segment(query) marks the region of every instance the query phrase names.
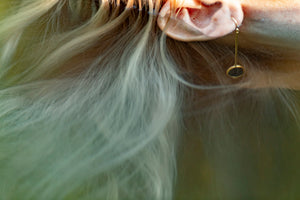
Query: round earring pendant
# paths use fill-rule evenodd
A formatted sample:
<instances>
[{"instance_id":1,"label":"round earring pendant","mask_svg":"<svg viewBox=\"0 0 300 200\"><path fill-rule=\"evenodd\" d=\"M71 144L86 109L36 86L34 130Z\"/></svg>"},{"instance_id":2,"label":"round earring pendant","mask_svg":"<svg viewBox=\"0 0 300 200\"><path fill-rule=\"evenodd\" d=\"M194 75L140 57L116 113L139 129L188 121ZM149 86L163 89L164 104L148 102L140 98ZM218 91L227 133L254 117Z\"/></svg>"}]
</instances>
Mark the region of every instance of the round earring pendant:
<instances>
[{"instance_id":1,"label":"round earring pendant","mask_svg":"<svg viewBox=\"0 0 300 200\"><path fill-rule=\"evenodd\" d=\"M239 65L234 65L227 69L226 73L228 77L233 78L231 79L236 79L242 77L245 73L245 68L243 66Z\"/></svg>"}]
</instances>

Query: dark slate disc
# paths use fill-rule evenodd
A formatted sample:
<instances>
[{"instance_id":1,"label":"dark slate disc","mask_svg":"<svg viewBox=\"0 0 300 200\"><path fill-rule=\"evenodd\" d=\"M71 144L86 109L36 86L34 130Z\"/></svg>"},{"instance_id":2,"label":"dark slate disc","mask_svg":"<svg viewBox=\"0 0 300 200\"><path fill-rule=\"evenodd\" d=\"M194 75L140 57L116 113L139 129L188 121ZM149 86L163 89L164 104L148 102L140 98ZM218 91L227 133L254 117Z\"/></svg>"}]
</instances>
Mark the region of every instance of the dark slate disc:
<instances>
[{"instance_id":1,"label":"dark slate disc","mask_svg":"<svg viewBox=\"0 0 300 200\"><path fill-rule=\"evenodd\" d=\"M232 66L229 68L228 69L226 73L229 77L234 79L239 78L244 75L245 71L244 67L239 65L234 65L236 66Z\"/></svg>"}]
</instances>

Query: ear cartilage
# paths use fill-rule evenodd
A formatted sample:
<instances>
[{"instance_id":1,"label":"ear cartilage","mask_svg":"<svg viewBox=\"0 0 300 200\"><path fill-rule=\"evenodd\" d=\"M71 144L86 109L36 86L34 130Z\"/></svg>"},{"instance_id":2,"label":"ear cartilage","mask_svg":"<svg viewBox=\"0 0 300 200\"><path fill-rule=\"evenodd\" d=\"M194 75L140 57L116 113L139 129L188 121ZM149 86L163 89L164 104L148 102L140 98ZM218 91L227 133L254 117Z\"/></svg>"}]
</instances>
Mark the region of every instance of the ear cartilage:
<instances>
[{"instance_id":1,"label":"ear cartilage","mask_svg":"<svg viewBox=\"0 0 300 200\"><path fill-rule=\"evenodd\" d=\"M234 79L236 79L242 77L245 73L245 68L241 65L238 64L238 38L239 32L240 32L238 23L236 19L232 17L232 19L235 24L235 57L234 65L228 68L226 72L226 75L231 78Z\"/></svg>"}]
</instances>

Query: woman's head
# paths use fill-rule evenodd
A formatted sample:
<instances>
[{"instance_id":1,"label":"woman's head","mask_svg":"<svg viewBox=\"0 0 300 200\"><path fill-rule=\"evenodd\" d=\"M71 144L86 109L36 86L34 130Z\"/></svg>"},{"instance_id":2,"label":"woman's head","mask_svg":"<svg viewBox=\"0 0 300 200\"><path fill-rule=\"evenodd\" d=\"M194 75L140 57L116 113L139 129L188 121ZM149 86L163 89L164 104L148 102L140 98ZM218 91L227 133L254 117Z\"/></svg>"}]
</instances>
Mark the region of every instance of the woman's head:
<instances>
[{"instance_id":1,"label":"woman's head","mask_svg":"<svg viewBox=\"0 0 300 200\"><path fill-rule=\"evenodd\" d=\"M274 37L257 31L255 20L250 20L250 7L260 5L244 1L163 1L35 0L13 0L6 16L0 22L0 194L7 199L144 199L172 199L176 175L176 154L179 140L185 132L195 132L203 136L203 143L210 155L216 155L229 147L236 162L240 161L235 146L240 153L250 137L252 142L264 132L267 138L271 138L272 126L279 134L284 131L275 124L284 116L283 122L296 130L295 119L299 116L295 94L281 88L297 88L299 82L295 78L298 72L299 60L292 55L298 53L289 45L291 54L277 47L287 38L285 34ZM174 39L167 28L176 31L188 26L175 20L183 20L181 13L200 14L202 7L207 14L194 18L205 20L204 26L214 22L215 13L218 20L225 20L227 26L217 23L212 25L214 32L207 41L202 33L201 41L183 42L178 37ZM234 28L231 14L241 23L240 52L240 61L247 69L247 75L240 80L232 80L226 76L226 69L234 63L234 38L229 34ZM289 63L295 71L286 73L287 67L277 68L276 62ZM222 162L229 169L231 165L223 156L218 165ZM256 34L258 47L252 44ZM246 127L247 123L255 124L252 129ZM197 6L186 10L189 5ZM268 145L278 144L276 140ZM270 1L268 5L278 5ZM170 16L165 15L170 8ZM286 80L294 80L293 85ZM298 38L297 31L293 36ZM265 127L264 121L270 126Z\"/></svg>"}]
</instances>

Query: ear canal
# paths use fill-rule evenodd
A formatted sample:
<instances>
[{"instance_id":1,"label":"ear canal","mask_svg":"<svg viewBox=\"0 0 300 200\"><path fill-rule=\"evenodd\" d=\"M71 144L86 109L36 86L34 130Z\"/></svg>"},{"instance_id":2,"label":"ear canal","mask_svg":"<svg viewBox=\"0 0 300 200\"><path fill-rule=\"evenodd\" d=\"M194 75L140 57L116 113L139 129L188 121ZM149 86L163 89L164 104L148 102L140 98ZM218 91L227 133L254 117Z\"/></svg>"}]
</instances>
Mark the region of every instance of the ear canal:
<instances>
[{"instance_id":1,"label":"ear canal","mask_svg":"<svg viewBox=\"0 0 300 200\"><path fill-rule=\"evenodd\" d=\"M173 11L171 11L170 0L163 5L163 6L159 14L158 21L157 20L158 25L166 34L174 39L182 41L202 41L209 40L224 36L232 32L235 28L235 24L232 20L232 16L236 19L239 25L243 22L243 13L241 5L239 0L218 0L220 1L212 0L183 0L177 4L181 6L179 6Z\"/></svg>"}]
</instances>

